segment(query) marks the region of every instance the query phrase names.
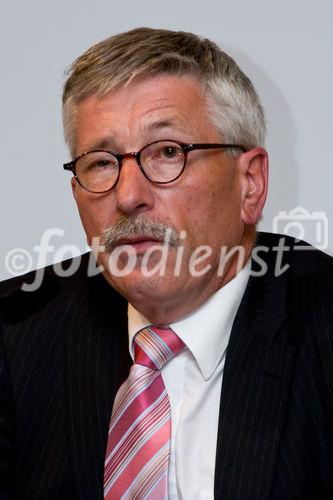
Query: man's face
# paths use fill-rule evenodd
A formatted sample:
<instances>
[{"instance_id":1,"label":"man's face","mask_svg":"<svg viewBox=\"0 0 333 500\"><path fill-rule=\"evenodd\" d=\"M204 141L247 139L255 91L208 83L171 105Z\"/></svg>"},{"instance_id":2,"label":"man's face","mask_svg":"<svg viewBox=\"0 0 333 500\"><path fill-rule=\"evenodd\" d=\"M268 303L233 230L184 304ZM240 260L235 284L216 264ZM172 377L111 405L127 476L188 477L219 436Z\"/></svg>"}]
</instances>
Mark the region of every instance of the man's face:
<instances>
[{"instance_id":1,"label":"man's face","mask_svg":"<svg viewBox=\"0 0 333 500\"><path fill-rule=\"evenodd\" d=\"M188 313L206 300L229 279L228 274L218 275L221 248L231 248L244 242L244 226L242 218L242 205L245 187L242 178L243 172L238 159L227 156L223 150L203 150L189 152L185 170L179 178L170 184L158 185L145 178L134 158L125 158L118 182L112 190L103 194L94 194L86 191L73 179L73 190L89 244L93 237L101 236L107 228L121 220L131 221L140 218L153 224L157 222L172 227L178 236L186 230L186 238L167 250L167 261L164 273L147 276L143 272L142 264L144 253L153 246L161 245L143 234L125 242L130 244L130 249L137 258L137 264L132 271L122 276L114 276L109 268L109 252L99 253L98 261L105 269L104 274L107 280L139 310L151 320L160 322L173 321ZM130 84L99 99L94 95L85 99L79 104L77 118L76 154L100 148L120 153L137 151L151 142L166 139L187 143L221 142L221 138L210 122L200 84L192 78L163 75ZM193 276L189 270L191 256L201 245L207 245L211 250L209 256L195 266L196 271L210 268L199 276ZM150 266L155 265L162 252L156 251L151 254Z\"/></svg>"}]
</instances>

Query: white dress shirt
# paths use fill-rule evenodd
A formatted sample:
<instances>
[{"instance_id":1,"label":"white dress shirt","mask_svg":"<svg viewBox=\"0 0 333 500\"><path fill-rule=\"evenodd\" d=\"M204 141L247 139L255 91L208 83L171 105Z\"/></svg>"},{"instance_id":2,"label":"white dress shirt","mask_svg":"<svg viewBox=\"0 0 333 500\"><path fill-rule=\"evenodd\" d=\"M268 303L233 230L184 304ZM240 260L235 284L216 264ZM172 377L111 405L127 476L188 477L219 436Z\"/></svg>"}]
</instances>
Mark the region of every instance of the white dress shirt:
<instances>
[{"instance_id":1,"label":"white dress shirt","mask_svg":"<svg viewBox=\"0 0 333 500\"><path fill-rule=\"evenodd\" d=\"M251 266L249 261L236 277L215 293L209 300L187 317L169 325L186 345L185 349L162 368L161 373L170 399L171 415L171 443L169 473L169 500L214 500L214 475L220 399L226 350L234 320L248 281ZM129 304L128 313L129 349L133 359L132 339L138 331L151 323Z\"/></svg>"}]
</instances>

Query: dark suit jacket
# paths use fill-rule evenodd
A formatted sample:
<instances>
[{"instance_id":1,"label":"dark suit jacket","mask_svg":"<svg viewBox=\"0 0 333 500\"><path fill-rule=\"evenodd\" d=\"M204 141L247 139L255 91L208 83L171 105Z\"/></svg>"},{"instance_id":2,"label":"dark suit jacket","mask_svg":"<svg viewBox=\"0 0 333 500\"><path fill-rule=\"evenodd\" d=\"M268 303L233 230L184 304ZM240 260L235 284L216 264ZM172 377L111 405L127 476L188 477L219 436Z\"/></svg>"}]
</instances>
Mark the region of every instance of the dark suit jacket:
<instances>
[{"instance_id":1,"label":"dark suit jacket","mask_svg":"<svg viewBox=\"0 0 333 500\"><path fill-rule=\"evenodd\" d=\"M234 323L227 352L221 397L215 477L215 498L223 500L333 499L333 275L331 258L315 250L285 252L283 262L290 268L278 277L274 277L276 235L260 234L257 245L271 248L258 254L268 265L268 272L262 277L251 277ZM75 276L59 278L50 266L46 270L43 285L35 292L20 291L21 283L32 278L33 274L7 281L0 285L1 306L0 367L0 499L40 500L59 499L102 499L103 467L109 420L116 391L128 374L130 363L127 344L127 303L100 275L87 278L86 269L89 254L85 254ZM287 238L286 243L292 246L294 241Z\"/></svg>"}]
</instances>

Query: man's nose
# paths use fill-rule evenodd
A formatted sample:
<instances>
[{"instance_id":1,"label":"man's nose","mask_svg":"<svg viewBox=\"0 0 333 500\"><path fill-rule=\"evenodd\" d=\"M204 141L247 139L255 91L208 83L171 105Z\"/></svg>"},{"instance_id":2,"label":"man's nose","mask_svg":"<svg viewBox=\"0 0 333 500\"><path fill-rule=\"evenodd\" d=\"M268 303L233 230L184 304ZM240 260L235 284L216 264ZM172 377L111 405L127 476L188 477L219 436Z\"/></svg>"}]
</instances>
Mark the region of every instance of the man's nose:
<instances>
[{"instance_id":1,"label":"man's nose","mask_svg":"<svg viewBox=\"0 0 333 500\"><path fill-rule=\"evenodd\" d=\"M139 211L145 211L151 209L154 204L153 185L144 175L134 157L127 157L122 160L119 177L118 181L114 189L115 193L117 206L120 211L127 214Z\"/></svg>"}]
</instances>

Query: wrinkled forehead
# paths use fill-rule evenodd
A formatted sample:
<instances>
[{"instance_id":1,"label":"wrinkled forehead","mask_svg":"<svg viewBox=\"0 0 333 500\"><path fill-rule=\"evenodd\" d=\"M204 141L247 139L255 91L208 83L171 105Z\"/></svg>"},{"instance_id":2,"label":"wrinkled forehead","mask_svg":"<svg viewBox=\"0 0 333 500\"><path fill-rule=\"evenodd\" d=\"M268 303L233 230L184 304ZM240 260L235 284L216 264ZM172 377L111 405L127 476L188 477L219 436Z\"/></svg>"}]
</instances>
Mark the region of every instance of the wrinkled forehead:
<instances>
[{"instance_id":1,"label":"wrinkled forehead","mask_svg":"<svg viewBox=\"0 0 333 500\"><path fill-rule=\"evenodd\" d=\"M77 130L79 115L82 115L82 110L87 110L89 104L102 113L104 108L111 105L123 107L125 114L125 108L130 100L140 92L142 94L140 98L144 100L149 88L149 93L151 89L150 81L158 83L159 92L162 92L160 81L165 81L168 83L163 87L163 95L160 95L160 100L165 99L167 94L171 95L176 93L177 89L174 86L174 81L191 81L196 87L196 93L204 95L204 86L200 79L191 73L183 73L175 75L165 72L156 74L141 74L127 80L120 85L110 89L108 84L102 84L97 88L89 91L82 88L80 94L75 96L71 95L64 101L63 108L63 122L65 139L69 146L73 158L77 151Z\"/></svg>"},{"instance_id":2,"label":"wrinkled forehead","mask_svg":"<svg viewBox=\"0 0 333 500\"><path fill-rule=\"evenodd\" d=\"M151 141L163 138L185 141L195 141L199 132L201 141L203 130L213 126L210 121L203 90L201 83L190 77L162 75L152 77L133 81L127 85L101 96L96 93L82 100L77 107L76 120L75 154L81 153L85 150L104 146L106 142L110 142L108 137L118 140L132 143L134 138L137 147L142 147L144 141Z\"/></svg>"}]
</instances>

